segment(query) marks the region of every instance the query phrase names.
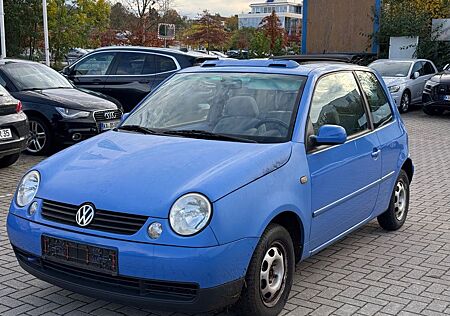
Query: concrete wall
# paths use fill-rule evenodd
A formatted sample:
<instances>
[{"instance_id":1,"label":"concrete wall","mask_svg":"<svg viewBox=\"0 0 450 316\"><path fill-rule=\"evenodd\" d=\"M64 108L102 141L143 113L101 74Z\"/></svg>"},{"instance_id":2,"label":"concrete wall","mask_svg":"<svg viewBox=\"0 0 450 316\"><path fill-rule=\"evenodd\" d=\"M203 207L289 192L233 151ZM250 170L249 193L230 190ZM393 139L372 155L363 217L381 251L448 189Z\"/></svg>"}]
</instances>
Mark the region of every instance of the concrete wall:
<instances>
[{"instance_id":1,"label":"concrete wall","mask_svg":"<svg viewBox=\"0 0 450 316\"><path fill-rule=\"evenodd\" d=\"M303 47L301 52L310 54L327 52L328 53L351 52L357 53L362 52L377 52L378 48L376 44L368 37L378 27L378 23L373 18L375 10L379 10L380 0L304 0Z\"/></svg>"}]
</instances>

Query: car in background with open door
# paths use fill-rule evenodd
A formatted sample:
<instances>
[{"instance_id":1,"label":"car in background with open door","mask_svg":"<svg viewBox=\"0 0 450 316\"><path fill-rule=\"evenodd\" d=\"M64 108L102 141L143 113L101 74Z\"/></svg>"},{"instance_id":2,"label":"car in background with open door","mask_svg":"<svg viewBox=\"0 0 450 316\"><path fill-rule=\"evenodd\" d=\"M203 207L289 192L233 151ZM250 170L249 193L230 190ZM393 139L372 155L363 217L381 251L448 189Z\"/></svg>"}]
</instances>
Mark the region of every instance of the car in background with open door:
<instances>
[{"instance_id":1,"label":"car in background with open door","mask_svg":"<svg viewBox=\"0 0 450 316\"><path fill-rule=\"evenodd\" d=\"M437 68L431 61L423 59L388 59L380 59L370 64L369 67L379 72L388 87L391 94L395 101L400 112L407 112L412 104L422 103L422 95L426 82L438 72Z\"/></svg>"},{"instance_id":2,"label":"car in background with open door","mask_svg":"<svg viewBox=\"0 0 450 316\"><path fill-rule=\"evenodd\" d=\"M119 101L126 112L130 112L137 104L164 80L176 72L182 69L203 63L204 61L219 58L214 56L192 54L170 49L138 47L106 47L94 51L86 55L72 65L63 69L63 74L77 87L99 92L110 96Z\"/></svg>"}]
</instances>

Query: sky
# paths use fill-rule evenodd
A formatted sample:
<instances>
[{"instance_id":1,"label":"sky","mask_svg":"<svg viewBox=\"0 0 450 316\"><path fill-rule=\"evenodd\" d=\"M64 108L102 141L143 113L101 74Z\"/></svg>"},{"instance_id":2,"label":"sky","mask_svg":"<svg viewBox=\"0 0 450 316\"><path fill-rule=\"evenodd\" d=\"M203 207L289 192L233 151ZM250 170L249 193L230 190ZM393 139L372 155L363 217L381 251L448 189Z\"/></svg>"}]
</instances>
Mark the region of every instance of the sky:
<instances>
[{"instance_id":1,"label":"sky","mask_svg":"<svg viewBox=\"0 0 450 316\"><path fill-rule=\"evenodd\" d=\"M198 0L175 0L175 7L181 15L185 15L191 17L196 17L198 13L200 13L206 9L212 13L219 13L223 16L230 16L232 15L250 11L249 4L251 3L264 2L264 0Z\"/></svg>"}]
</instances>

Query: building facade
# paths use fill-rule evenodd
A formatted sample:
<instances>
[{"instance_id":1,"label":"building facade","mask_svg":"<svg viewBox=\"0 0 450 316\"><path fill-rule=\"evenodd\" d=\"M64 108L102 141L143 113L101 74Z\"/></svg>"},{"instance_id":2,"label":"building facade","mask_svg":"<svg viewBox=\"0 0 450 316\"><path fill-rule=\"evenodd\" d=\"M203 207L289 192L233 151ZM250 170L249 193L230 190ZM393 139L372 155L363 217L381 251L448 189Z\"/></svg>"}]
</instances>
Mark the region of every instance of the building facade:
<instances>
[{"instance_id":1,"label":"building facade","mask_svg":"<svg viewBox=\"0 0 450 316\"><path fill-rule=\"evenodd\" d=\"M239 14L238 18L239 20L239 28L244 28L248 27L253 28L257 28L263 19L274 11L275 11L280 20L282 25L286 30L289 35L295 34L302 23L302 8L303 0L267 0L266 2L260 3L255 3L250 5L251 11L246 14Z\"/></svg>"}]
</instances>

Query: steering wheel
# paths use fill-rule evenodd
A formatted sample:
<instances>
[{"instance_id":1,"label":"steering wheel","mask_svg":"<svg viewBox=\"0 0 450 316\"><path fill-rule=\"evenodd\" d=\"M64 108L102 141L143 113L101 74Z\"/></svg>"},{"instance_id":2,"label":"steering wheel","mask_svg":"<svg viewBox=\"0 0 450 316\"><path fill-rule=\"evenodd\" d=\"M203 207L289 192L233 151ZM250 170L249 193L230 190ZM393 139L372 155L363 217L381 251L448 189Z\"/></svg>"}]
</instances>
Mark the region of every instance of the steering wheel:
<instances>
[{"instance_id":1,"label":"steering wheel","mask_svg":"<svg viewBox=\"0 0 450 316\"><path fill-rule=\"evenodd\" d=\"M281 134L285 134L282 132L287 132L289 129L289 125L287 124L283 121L278 119L272 118L266 118L257 123L257 124L253 127L257 129L263 125L273 123L271 124L276 124L275 129L277 129L280 133Z\"/></svg>"}]
</instances>

